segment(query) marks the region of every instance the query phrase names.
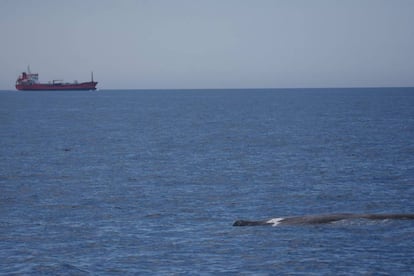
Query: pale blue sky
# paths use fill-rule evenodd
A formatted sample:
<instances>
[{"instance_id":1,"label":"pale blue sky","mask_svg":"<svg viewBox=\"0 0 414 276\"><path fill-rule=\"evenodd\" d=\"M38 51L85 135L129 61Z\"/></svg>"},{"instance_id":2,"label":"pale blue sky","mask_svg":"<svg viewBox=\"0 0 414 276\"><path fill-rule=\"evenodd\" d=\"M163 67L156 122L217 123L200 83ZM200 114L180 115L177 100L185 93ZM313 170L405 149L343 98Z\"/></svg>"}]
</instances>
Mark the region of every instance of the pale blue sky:
<instances>
[{"instance_id":1,"label":"pale blue sky","mask_svg":"<svg viewBox=\"0 0 414 276\"><path fill-rule=\"evenodd\" d=\"M13 89L18 74L30 64L32 71L39 73L41 81L63 78L65 81L88 80L92 69L101 89L124 88L152 89L157 88L244 88L414 86L414 0L69 0L0 0L0 89Z\"/></svg>"}]
</instances>

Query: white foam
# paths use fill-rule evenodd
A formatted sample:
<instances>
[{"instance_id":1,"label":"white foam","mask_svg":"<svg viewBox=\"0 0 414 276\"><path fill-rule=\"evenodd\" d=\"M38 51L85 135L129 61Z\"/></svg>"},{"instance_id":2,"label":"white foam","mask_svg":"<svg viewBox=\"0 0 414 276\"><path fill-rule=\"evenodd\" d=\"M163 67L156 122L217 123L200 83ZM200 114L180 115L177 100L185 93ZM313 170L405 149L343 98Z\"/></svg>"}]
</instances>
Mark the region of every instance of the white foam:
<instances>
[{"instance_id":1,"label":"white foam","mask_svg":"<svg viewBox=\"0 0 414 276\"><path fill-rule=\"evenodd\" d=\"M284 219L282 218L272 218L274 219L269 219L271 220L265 221L268 223L273 225L271 226L276 226Z\"/></svg>"}]
</instances>

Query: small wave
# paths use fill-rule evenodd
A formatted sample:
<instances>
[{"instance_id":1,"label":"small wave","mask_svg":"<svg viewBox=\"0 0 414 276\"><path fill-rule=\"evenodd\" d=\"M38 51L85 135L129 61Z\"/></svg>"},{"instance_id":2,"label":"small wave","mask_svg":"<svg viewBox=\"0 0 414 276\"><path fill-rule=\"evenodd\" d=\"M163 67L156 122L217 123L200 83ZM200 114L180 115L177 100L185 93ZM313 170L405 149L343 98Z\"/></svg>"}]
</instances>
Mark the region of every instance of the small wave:
<instances>
[{"instance_id":1,"label":"small wave","mask_svg":"<svg viewBox=\"0 0 414 276\"><path fill-rule=\"evenodd\" d=\"M39 265L35 266L31 272L43 274L66 274L87 275L89 274L89 272L81 269L73 265L66 263L61 263L59 264L47 264Z\"/></svg>"}]
</instances>

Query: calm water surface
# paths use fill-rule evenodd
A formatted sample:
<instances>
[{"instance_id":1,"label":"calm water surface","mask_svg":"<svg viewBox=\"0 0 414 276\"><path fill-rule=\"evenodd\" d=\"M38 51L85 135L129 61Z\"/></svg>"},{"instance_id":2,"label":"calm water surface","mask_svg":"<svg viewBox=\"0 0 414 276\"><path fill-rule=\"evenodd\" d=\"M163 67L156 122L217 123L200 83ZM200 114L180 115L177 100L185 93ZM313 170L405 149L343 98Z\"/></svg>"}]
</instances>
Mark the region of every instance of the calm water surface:
<instances>
[{"instance_id":1,"label":"calm water surface","mask_svg":"<svg viewBox=\"0 0 414 276\"><path fill-rule=\"evenodd\" d=\"M414 213L414 89L382 89L227 90L56 92L0 92L0 274L49 274L53 275L124 274L216 274L220 273L329 275L338 274L412 275L414 271L414 221L344 221L326 225L285 227L231 227L235 219L265 219L282 216L339 212L372 213Z\"/></svg>"}]
</instances>

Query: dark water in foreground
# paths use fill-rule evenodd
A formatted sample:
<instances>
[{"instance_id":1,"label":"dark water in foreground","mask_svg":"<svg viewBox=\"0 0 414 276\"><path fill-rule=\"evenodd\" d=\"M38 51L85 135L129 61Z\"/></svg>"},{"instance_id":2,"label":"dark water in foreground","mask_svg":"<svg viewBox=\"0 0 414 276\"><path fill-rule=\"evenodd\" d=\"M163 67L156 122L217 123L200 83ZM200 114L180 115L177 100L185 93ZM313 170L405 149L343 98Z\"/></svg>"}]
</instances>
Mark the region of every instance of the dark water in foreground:
<instances>
[{"instance_id":1,"label":"dark water in foreground","mask_svg":"<svg viewBox=\"0 0 414 276\"><path fill-rule=\"evenodd\" d=\"M271 227L231 227L236 219L264 219L282 216L339 212L373 213L414 212L414 89L389 89L260 90L50 92L0 92L0 274L201 274L233 273L260 274L373 274L412 275L414 271L414 221L345 221L319 226Z\"/></svg>"}]
</instances>

